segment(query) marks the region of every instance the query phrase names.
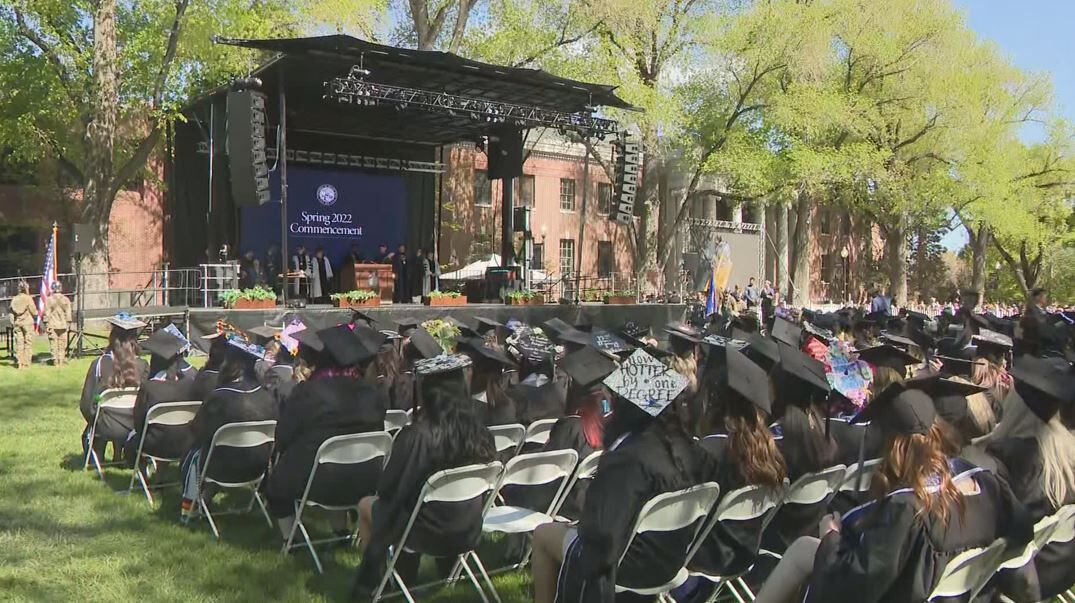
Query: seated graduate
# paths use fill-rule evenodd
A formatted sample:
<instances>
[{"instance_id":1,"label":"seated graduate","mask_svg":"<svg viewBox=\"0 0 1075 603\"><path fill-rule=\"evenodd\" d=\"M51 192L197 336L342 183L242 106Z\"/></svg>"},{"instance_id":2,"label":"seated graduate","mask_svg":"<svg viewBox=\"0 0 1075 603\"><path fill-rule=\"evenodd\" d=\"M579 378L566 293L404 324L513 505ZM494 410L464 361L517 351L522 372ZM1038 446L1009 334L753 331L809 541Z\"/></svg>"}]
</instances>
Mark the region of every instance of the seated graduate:
<instances>
[{"instance_id":1,"label":"seated graduate","mask_svg":"<svg viewBox=\"0 0 1075 603\"><path fill-rule=\"evenodd\" d=\"M312 369L311 377L295 386L290 396L282 403L276 431L275 452L277 456L271 471L263 485L270 513L275 517L284 539L288 537L294 524L295 502L302 497L318 449L327 439L339 435L383 431L388 401L386 395L375 383L362 379L366 366L374 359L384 340L384 335L367 327L356 326L353 333L346 324L315 332L309 329L297 333L302 361ZM320 465L310 495L312 499L325 504L352 504L375 491L381 467L329 464ZM329 515L335 532L347 534L346 514L342 512Z\"/></svg>"},{"instance_id":2,"label":"seated graduate","mask_svg":"<svg viewBox=\"0 0 1075 603\"><path fill-rule=\"evenodd\" d=\"M797 601L802 586L809 584L809 601L832 603L851 601L858 603L924 601L935 586L947 562L966 549L987 546L1002 536L1013 546L1023 546L1033 535L1024 509L1004 483L988 472L977 468L958 475L945 451L951 447L946 433L950 429L936 414L933 402L925 392L896 383L871 402L858 419L873 421L885 434L882 460L871 481L875 500L842 516L828 515L820 521L818 538L806 536L794 541L755 599L764 603Z\"/></svg>"},{"instance_id":3,"label":"seated graduate","mask_svg":"<svg viewBox=\"0 0 1075 603\"><path fill-rule=\"evenodd\" d=\"M1008 396L1003 419L990 439L985 451L997 460L997 473L1008 482L1016 497L1025 504L1034 523L1053 514L1062 506L1075 504L1075 437L1060 420L1059 410L1075 403L1075 377L1069 364L1061 359L1043 359L1023 356L1016 359L1012 371L1016 395ZM1037 576L1037 589L1018 597L1013 593L1005 593L1020 601L1049 600L1075 585L1075 540L1067 543L1048 545L1039 552L1034 563Z\"/></svg>"},{"instance_id":4,"label":"seated graduate","mask_svg":"<svg viewBox=\"0 0 1075 603\"><path fill-rule=\"evenodd\" d=\"M506 393L506 369L515 367L515 362L499 349L488 346L482 338L467 338L458 340L458 351L468 356L472 362L470 384L471 397L478 403L479 413L483 415L485 424L491 426L512 424L520 422L515 400Z\"/></svg>"},{"instance_id":5,"label":"seated graduate","mask_svg":"<svg viewBox=\"0 0 1075 603\"><path fill-rule=\"evenodd\" d=\"M191 346L190 342L174 324L170 323L160 330L169 333L181 341L183 345L182 351L184 355L180 355L176 363L177 371L178 376L182 379L192 380L196 378L199 371L186 360L185 353L189 350ZM151 371L147 374L151 376L155 375L155 372Z\"/></svg>"},{"instance_id":6,"label":"seated graduate","mask_svg":"<svg viewBox=\"0 0 1075 603\"><path fill-rule=\"evenodd\" d=\"M209 343L208 359L195 377L192 393L192 399L204 401L217 386L218 376L227 352L227 338L222 327L218 325L218 330L201 338Z\"/></svg>"},{"instance_id":7,"label":"seated graduate","mask_svg":"<svg viewBox=\"0 0 1075 603\"><path fill-rule=\"evenodd\" d=\"M719 483L722 496L736 489L756 485L776 490L783 487L787 476L786 463L768 426L772 406L769 376L741 352L730 346L726 346L727 372L718 384L709 403L709 434L699 443L707 457L707 480ZM761 543L762 528L760 520L718 524L698 550L691 568L713 576L732 575L745 571L754 561Z\"/></svg>"},{"instance_id":8,"label":"seated graduate","mask_svg":"<svg viewBox=\"0 0 1075 603\"><path fill-rule=\"evenodd\" d=\"M80 410L87 424L81 438L83 454L87 453L89 432L92 425L101 393L109 389L138 388L148 372L148 364L139 357L140 351L137 340L139 331L147 325L124 311L106 319L111 325L107 350L92 362L87 372L80 398ZM104 448L110 440L114 445L115 457L119 459L123 444L134 425L128 425L112 413L104 414L97 425L96 440L93 444L99 455L103 455Z\"/></svg>"},{"instance_id":9,"label":"seated graduate","mask_svg":"<svg viewBox=\"0 0 1075 603\"><path fill-rule=\"evenodd\" d=\"M836 465L837 445L828 432L826 418L828 414L826 408L830 387L822 363L787 345L779 344L780 361L771 376L775 393L774 408L780 434L777 443L787 466L788 478L793 482L805 474L814 472Z\"/></svg>"},{"instance_id":10,"label":"seated graduate","mask_svg":"<svg viewBox=\"0 0 1075 603\"><path fill-rule=\"evenodd\" d=\"M385 330L378 332L385 338L378 351L376 356L367 368L365 378L372 383L376 383L378 387L382 390L389 401L389 408L396 408L394 397L396 393L396 383L403 377L403 365L397 343L401 338L395 331ZM405 403L410 407L410 400Z\"/></svg>"},{"instance_id":11,"label":"seated graduate","mask_svg":"<svg viewBox=\"0 0 1075 603\"><path fill-rule=\"evenodd\" d=\"M271 393L259 384L255 370L255 362L264 356L264 349L260 346L250 343L237 334L228 334L225 359L218 376L218 385L201 406L191 425L193 439L192 446L183 463L183 480L182 521L189 521L194 503L197 498L202 465L216 431L226 424L252 421L275 420L278 416L278 403ZM250 474L266 467L270 444L261 447L234 449L222 449L214 452L211 466L213 478L223 481L237 481L249 478ZM207 501L214 493L206 492L204 497Z\"/></svg>"},{"instance_id":12,"label":"seated graduate","mask_svg":"<svg viewBox=\"0 0 1075 603\"><path fill-rule=\"evenodd\" d=\"M141 384L134 408L134 428L128 436L125 447L126 458L132 465L140 443L148 412L157 404L193 400L194 380L182 377L180 361L187 343L165 330L158 330L143 343L142 348L151 353L150 372L153 376ZM189 425L155 425L145 436L143 452L157 457L180 458L191 448L191 433Z\"/></svg>"},{"instance_id":13,"label":"seated graduate","mask_svg":"<svg viewBox=\"0 0 1075 603\"><path fill-rule=\"evenodd\" d=\"M686 404L679 396L687 387L687 379L640 349L603 382L613 391L612 414L605 426L604 441L605 447L596 476L590 484L577 529L558 522L540 525L534 533L533 580L536 603L551 603L554 599L568 601L613 601L615 584L638 587L659 585L671 579L680 568L676 552L685 550L689 536L681 531L643 534L620 562L634 523L643 505L657 494L679 490L702 482L701 454L685 429Z\"/></svg>"},{"instance_id":14,"label":"seated graduate","mask_svg":"<svg viewBox=\"0 0 1075 603\"><path fill-rule=\"evenodd\" d=\"M355 595L367 595L373 591L383 576L389 555L388 548L396 545L401 537L427 479L437 471L495 460L496 452L493 438L469 397L464 371L472 364L468 356L443 354L415 362L415 374L418 381L417 405L413 422L401 429L395 439L391 456L378 482L377 495L361 500L359 511L359 525L363 555L355 586ZM478 500L458 503L442 502L427 504L416 519L407 547L416 553L405 553L397 563L397 569L406 581L416 573L421 553L434 556L461 542L477 544L481 536L483 506Z\"/></svg>"},{"instance_id":15,"label":"seated graduate","mask_svg":"<svg viewBox=\"0 0 1075 603\"><path fill-rule=\"evenodd\" d=\"M984 409L976 412L981 416L982 434L988 433L1002 420L1003 402L1012 388L1012 379L1007 369L1007 359L1010 355L1013 343L1007 336L981 328L979 335L972 336L972 341L976 346L974 352L974 361L970 368L970 378L972 382L987 388L982 397L989 403L989 413Z\"/></svg>"},{"instance_id":16,"label":"seated graduate","mask_svg":"<svg viewBox=\"0 0 1075 603\"><path fill-rule=\"evenodd\" d=\"M519 422L527 426L537 420L558 418L563 416L568 385L568 378L555 364L556 349L546 337L527 334L507 345L507 350L519 359L519 381L507 387L507 394L515 401Z\"/></svg>"}]
</instances>

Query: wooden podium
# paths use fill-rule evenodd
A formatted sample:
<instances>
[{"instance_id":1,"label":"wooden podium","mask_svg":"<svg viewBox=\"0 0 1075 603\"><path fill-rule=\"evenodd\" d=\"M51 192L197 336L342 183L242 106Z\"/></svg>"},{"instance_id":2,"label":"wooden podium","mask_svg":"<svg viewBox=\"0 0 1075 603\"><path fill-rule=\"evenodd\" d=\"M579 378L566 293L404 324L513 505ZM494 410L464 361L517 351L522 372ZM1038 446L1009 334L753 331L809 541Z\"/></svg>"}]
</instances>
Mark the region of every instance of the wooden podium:
<instances>
[{"instance_id":1,"label":"wooden podium","mask_svg":"<svg viewBox=\"0 0 1075 603\"><path fill-rule=\"evenodd\" d=\"M341 272L341 291L362 290L378 291L382 301L392 301L394 286L394 275L391 264L359 264L349 263Z\"/></svg>"}]
</instances>

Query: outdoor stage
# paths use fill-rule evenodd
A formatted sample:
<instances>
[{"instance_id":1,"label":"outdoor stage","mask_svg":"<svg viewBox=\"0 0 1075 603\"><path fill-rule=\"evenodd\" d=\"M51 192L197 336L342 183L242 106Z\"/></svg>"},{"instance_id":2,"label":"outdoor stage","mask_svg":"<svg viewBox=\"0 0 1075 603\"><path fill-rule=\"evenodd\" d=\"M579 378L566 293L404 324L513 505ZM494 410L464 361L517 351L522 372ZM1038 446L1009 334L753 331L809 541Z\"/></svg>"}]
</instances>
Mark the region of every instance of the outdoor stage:
<instances>
[{"instance_id":1,"label":"outdoor stage","mask_svg":"<svg viewBox=\"0 0 1075 603\"><path fill-rule=\"evenodd\" d=\"M422 321L451 316L473 326L478 317L491 318L502 322L513 318L534 326L557 316L570 324L584 321L610 329L617 329L629 320L643 326L651 326L657 339L664 339L662 328L669 322L684 320L685 305L648 304L632 305L568 305L510 306L499 304L470 304L450 307L429 307L418 305L383 306L364 310L376 321L375 328L396 330L394 321L406 318ZM222 319L243 330L263 325L282 326L285 316L299 316L304 323L313 328L324 328L350 321L351 310L322 306L316 306L303 309L245 310L206 309L192 308L188 310L189 330L188 335L195 344L206 349L200 337L215 330L217 321Z\"/></svg>"}]
</instances>

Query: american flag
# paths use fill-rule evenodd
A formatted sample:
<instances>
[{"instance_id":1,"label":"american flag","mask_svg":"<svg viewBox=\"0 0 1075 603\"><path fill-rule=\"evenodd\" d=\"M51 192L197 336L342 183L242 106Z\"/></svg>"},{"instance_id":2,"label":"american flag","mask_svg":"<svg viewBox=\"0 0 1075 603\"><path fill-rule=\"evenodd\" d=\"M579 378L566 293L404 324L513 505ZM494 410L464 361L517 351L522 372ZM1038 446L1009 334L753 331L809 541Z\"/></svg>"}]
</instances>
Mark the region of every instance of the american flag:
<instances>
[{"instance_id":1,"label":"american flag","mask_svg":"<svg viewBox=\"0 0 1075 603\"><path fill-rule=\"evenodd\" d=\"M57 280L56 257L56 247L58 232L58 227L54 222L51 235L46 249L44 266L40 283L39 294L37 305L38 309L36 321L35 322L37 331L41 333L45 311L46 304L51 291L51 284Z\"/></svg>"}]
</instances>

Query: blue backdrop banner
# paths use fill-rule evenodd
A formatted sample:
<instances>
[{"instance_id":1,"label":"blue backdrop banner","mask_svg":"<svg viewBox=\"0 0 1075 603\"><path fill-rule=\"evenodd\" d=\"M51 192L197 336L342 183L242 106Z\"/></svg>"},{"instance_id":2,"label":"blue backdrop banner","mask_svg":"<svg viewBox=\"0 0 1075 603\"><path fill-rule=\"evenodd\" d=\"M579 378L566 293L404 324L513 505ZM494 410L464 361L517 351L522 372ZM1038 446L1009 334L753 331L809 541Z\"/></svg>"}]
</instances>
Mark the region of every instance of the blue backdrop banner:
<instances>
[{"instance_id":1,"label":"blue backdrop banner","mask_svg":"<svg viewBox=\"0 0 1075 603\"><path fill-rule=\"evenodd\" d=\"M354 171L293 168L287 173L289 186L287 227L289 255L293 255L297 244L303 244L311 256L318 247L322 247L335 268L339 266L354 244L365 258L373 257L382 241L393 249L404 240L406 229L406 189L402 176L373 174ZM274 173L271 188L273 195L271 202L258 207L247 207L241 209L240 254L252 249L257 257L264 258L270 245L279 245L281 236L279 186L278 173Z\"/></svg>"}]
</instances>

